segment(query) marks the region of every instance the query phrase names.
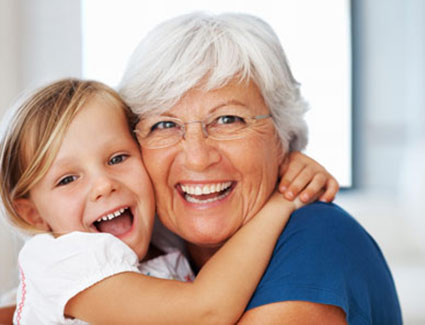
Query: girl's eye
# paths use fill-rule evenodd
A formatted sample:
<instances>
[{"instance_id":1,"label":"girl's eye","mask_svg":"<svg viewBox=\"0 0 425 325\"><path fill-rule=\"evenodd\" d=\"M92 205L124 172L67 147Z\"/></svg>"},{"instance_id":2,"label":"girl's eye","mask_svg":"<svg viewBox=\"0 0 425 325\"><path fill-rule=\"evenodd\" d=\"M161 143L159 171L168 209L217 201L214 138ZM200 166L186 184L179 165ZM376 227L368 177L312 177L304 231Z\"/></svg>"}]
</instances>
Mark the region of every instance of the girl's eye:
<instances>
[{"instance_id":1,"label":"girl's eye","mask_svg":"<svg viewBox=\"0 0 425 325\"><path fill-rule=\"evenodd\" d=\"M124 161L128 158L128 155L123 154L119 154L119 155L114 156L108 161L108 165L113 165L118 164Z\"/></svg>"},{"instance_id":2,"label":"girl's eye","mask_svg":"<svg viewBox=\"0 0 425 325\"><path fill-rule=\"evenodd\" d=\"M77 179L77 177L72 175L71 175L63 177L58 183L57 186L60 186L69 185L67 184L71 183Z\"/></svg>"}]
</instances>

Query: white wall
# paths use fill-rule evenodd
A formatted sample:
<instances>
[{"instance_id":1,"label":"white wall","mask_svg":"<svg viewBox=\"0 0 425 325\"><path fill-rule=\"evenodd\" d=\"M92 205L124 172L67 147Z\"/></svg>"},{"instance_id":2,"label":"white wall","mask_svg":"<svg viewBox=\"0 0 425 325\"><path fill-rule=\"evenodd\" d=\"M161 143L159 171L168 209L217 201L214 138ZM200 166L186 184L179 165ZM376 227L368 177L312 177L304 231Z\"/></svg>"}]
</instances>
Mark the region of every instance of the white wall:
<instances>
[{"instance_id":1,"label":"white wall","mask_svg":"<svg viewBox=\"0 0 425 325\"><path fill-rule=\"evenodd\" d=\"M5 111L23 90L32 88L46 82L59 78L70 76L81 77L81 39L80 6L79 1L58 0L0 0L0 116ZM16 255L23 242L17 236L9 231L4 224L0 221L0 295L15 285L17 278Z\"/></svg>"},{"instance_id":2,"label":"white wall","mask_svg":"<svg viewBox=\"0 0 425 325\"><path fill-rule=\"evenodd\" d=\"M425 0L353 0L354 18L354 112L355 124L354 128L355 148L354 155L356 190L339 194L337 201L354 215L377 240L388 260L397 286L406 324L425 324L425 315L423 308L425 304L425 220L423 212L425 208L425 31Z\"/></svg>"},{"instance_id":3,"label":"white wall","mask_svg":"<svg viewBox=\"0 0 425 325\"><path fill-rule=\"evenodd\" d=\"M423 88L418 87L417 80L424 77L423 46L425 34L423 21L425 17L423 0L389 0L359 1L352 1L356 12L354 52L356 57L355 66L355 107L357 118L356 133L358 152L360 156L358 160L357 177L358 183L361 187L395 194L399 191L397 178L403 158L401 154L408 141L408 130L419 116L416 114L423 110ZM396 177L387 177L392 174Z\"/></svg>"},{"instance_id":4,"label":"white wall","mask_svg":"<svg viewBox=\"0 0 425 325\"><path fill-rule=\"evenodd\" d=\"M342 194L340 198L365 196L368 202L377 202L368 208L374 213L385 211L390 207L391 214L402 214L398 216L406 223L416 223L407 216L405 200L407 196L412 197L420 193L424 197L425 191L416 190L425 185L425 178L418 177L425 171L425 162L417 161L424 148L420 146L425 139L425 2L421 0L357 0L353 2L354 16L354 106L355 170L356 190ZM424 223L421 222L414 233L412 240L425 237ZM416 213L422 213L422 200L418 197L415 202L417 209ZM364 206L360 200L357 205Z\"/></svg>"},{"instance_id":5,"label":"white wall","mask_svg":"<svg viewBox=\"0 0 425 325\"><path fill-rule=\"evenodd\" d=\"M1 0L0 5L0 72L0 113L5 110L22 90L34 87L58 78L70 76L81 77L81 39L80 6L79 1L58 0Z\"/></svg>"},{"instance_id":6,"label":"white wall","mask_svg":"<svg viewBox=\"0 0 425 325\"><path fill-rule=\"evenodd\" d=\"M21 18L20 23L21 27L20 38L20 65L21 82L23 87L33 87L45 82L49 82L58 78L73 76L77 77L81 76L81 39L80 6L79 1L57 0L20 0L19 13Z\"/></svg>"},{"instance_id":7,"label":"white wall","mask_svg":"<svg viewBox=\"0 0 425 325\"><path fill-rule=\"evenodd\" d=\"M12 99L19 91L19 81L18 70L19 64L17 54L19 52L18 31L19 26L18 19L18 2L10 0L8 1L0 1L0 50L0 78L0 113L11 103ZM16 238L4 224L0 221L0 266L0 295L16 285L17 281L16 255L21 245L20 240Z\"/></svg>"},{"instance_id":8,"label":"white wall","mask_svg":"<svg viewBox=\"0 0 425 325\"><path fill-rule=\"evenodd\" d=\"M9 105L13 98L19 91L19 76L18 72L19 62L17 54L19 51L19 25L18 2L13 0L0 1L0 81L0 113Z\"/></svg>"}]
</instances>

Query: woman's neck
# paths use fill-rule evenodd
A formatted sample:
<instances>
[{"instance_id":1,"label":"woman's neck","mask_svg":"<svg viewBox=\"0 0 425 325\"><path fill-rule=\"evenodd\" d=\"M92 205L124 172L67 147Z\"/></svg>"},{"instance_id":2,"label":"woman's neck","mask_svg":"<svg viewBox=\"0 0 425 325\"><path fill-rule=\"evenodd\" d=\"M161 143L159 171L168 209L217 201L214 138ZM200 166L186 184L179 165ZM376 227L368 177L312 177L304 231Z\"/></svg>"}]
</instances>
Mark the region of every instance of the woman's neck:
<instances>
[{"instance_id":1,"label":"woman's neck","mask_svg":"<svg viewBox=\"0 0 425 325\"><path fill-rule=\"evenodd\" d=\"M206 247L198 246L194 244L186 242L186 245L187 249L190 259L191 266L195 273L199 273L198 272L202 267L215 253L220 247Z\"/></svg>"}]
</instances>

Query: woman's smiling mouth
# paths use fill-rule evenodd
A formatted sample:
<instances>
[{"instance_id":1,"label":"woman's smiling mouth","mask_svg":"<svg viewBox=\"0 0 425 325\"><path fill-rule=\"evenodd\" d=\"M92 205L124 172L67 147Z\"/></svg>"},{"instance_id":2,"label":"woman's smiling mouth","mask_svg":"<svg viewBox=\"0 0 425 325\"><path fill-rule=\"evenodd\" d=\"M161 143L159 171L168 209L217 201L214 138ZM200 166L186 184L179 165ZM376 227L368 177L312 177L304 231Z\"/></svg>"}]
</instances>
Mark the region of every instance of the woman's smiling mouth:
<instances>
[{"instance_id":1,"label":"woman's smiling mouth","mask_svg":"<svg viewBox=\"0 0 425 325\"><path fill-rule=\"evenodd\" d=\"M235 186L236 182L232 181L228 181L226 182L206 184L178 184L176 187L178 191L187 202L195 204L206 204L218 201L223 199L227 197L231 192Z\"/></svg>"}]
</instances>

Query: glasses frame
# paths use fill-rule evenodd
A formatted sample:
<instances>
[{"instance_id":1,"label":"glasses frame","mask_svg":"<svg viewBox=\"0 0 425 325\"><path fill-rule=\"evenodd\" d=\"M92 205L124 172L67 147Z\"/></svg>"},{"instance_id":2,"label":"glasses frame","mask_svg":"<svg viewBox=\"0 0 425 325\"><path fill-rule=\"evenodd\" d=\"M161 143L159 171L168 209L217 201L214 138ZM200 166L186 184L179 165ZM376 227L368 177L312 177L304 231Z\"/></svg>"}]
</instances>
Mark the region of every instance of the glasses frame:
<instances>
[{"instance_id":1,"label":"glasses frame","mask_svg":"<svg viewBox=\"0 0 425 325\"><path fill-rule=\"evenodd\" d=\"M167 121L171 121L175 123L180 126L179 133L180 135L178 139L176 137L176 141L171 142L168 144L160 146L152 146L146 145L144 140L148 137L142 138L140 136L140 132L137 127L132 131L135 133L140 145L145 148L150 149L160 149L170 147L178 143L183 139L186 140L186 125L200 123L204 137L212 139L219 141L223 141L243 138L245 135L237 135L230 137L223 138L219 138L212 136L208 133L207 126L213 122L212 118L217 116L212 115L202 120L196 120L184 121L178 118L171 117L167 117ZM244 118L254 122L272 117L272 114L263 114ZM252 125L249 125L245 128L248 128Z\"/></svg>"}]
</instances>

